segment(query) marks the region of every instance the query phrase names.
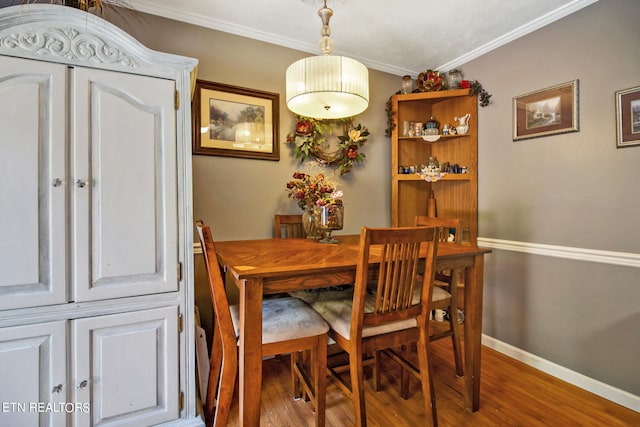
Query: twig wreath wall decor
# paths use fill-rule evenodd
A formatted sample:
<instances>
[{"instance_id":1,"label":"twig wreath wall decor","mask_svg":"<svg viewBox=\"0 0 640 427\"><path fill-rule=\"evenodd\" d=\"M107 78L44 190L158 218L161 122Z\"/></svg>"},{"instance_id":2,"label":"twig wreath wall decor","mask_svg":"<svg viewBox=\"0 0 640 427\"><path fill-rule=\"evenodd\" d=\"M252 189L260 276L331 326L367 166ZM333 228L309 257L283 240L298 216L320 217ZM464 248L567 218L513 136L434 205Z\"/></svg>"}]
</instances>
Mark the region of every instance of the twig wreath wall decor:
<instances>
[{"instance_id":1,"label":"twig wreath wall decor","mask_svg":"<svg viewBox=\"0 0 640 427\"><path fill-rule=\"evenodd\" d=\"M287 141L290 145L296 157L303 161L313 158L320 164L339 167L341 175L349 173L355 163L363 162L366 156L360 150L366 142L369 132L367 128L359 123L356 127L352 118L321 120L300 116L296 116L295 131L287 135ZM341 129L343 134L337 136L338 140L337 147L331 145L326 139Z\"/></svg>"}]
</instances>

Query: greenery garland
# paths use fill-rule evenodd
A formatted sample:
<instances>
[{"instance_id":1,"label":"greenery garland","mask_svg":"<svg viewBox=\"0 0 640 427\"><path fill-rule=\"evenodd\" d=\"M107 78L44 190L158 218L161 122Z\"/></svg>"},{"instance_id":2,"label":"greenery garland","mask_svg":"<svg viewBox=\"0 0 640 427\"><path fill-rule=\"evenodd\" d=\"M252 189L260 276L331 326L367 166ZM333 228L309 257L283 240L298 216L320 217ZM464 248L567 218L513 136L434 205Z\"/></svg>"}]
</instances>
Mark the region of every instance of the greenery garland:
<instances>
[{"instance_id":1,"label":"greenery garland","mask_svg":"<svg viewBox=\"0 0 640 427\"><path fill-rule=\"evenodd\" d=\"M313 157L321 164L332 166L338 166L341 175L349 173L355 163L363 162L366 156L360 150L366 142L369 134L368 129L360 124L353 126L353 118L349 118L329 120L320 120L296 115L295 131L287 135L287 141L290 145L296 157L303 161ZM337 149L331 153L326 150L326 135L331 134L340 126L343 130L343 134L338 136L339 142Z\"/></svg>"}]
</instances>

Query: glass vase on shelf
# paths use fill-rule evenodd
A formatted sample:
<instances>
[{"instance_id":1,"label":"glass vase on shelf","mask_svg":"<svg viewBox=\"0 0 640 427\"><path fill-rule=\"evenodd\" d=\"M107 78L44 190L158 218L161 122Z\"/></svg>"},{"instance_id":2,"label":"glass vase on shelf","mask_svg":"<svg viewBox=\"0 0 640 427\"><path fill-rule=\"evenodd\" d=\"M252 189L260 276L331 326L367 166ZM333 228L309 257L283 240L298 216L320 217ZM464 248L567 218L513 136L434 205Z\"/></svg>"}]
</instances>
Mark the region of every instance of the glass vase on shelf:
<instances>
[{"instance_id":1,"label":"glass vase on shelf","mask_svg":"<svg viewBox=\"0 0 640 427\"><path fill-rule=\"evenodd\" d=\"M460 87L460 83L462 79L462 74L459 70L455 69L451 69L447 74L447 78L448 88L451 89L457 89Z\"/></svg>"},{"instance_id":2,"label":"glass vase on shelf","mask_svg":"<svg viewBox=\"0 0 640 427\"><path fill-rule=\"evenodd\" d=\"M323 239L319 240L320 243L338 243L338 241L331 236L332 230L340 230L343 228L344 210L344 206L341 204L327 204L329 205L315 206L315 223L317 232L323 232L325 236Z\"/></svg>"},{"instance_id":3,"label":"glass vase on shelf","mask_svg":"<svg viewBox=\"0 0 640 427\"><path fill-rule=\"evenodd\" d=\"M401 93L404 94L408 94L413 92L413 81L410 75L405 75L402 77L401 84Z\"/></svg>"},{"instance_id":4,"label":"glass vase on shelf","mask_svg":"<svg viewBox=\"0 0 640 427\"><path fill-rule=\"evenodd\" d=\"M320 238L318 230L316 225L314 205L307 205L302 214L302 224L305 234L308 239L317 240Z\"/></svg>"}]
</instances>

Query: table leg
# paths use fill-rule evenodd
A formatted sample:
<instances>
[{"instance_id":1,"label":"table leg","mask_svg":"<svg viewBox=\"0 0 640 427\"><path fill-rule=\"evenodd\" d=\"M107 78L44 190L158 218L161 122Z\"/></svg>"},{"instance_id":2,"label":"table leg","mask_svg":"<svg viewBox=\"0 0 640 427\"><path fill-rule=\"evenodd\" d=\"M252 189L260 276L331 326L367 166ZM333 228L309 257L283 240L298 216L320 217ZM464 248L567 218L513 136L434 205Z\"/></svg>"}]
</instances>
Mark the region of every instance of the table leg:
<instances>
[{"instance_id":1,"label":"table leg","mask_svg":"<svg viewBox=\"0 0 640 427\"><path fill-rule=\"evenodd\" d=\"M261 280L245 280L240 286L240 324L239 357L239 417L241 426L251 427L260 425L260 397L262 374L262 309L263 285Z\"/></svg>"},{"instance_id":2,"label":"table leg","mask_svg":"<svg viewBox=\"0 0 640 427\"><path fill-rule=\"evenodd\" d=\"M483 263L484 259L483 255L476 255L472 266L466 268L465 277L465 294L464 303L465 311L464 334L464 348L465 356L464 361L465 365L464 369L465 389L465 408L475 412L479 409L480 385L481 347L482 321L483 297Z\"/></svg>"}]
</instances>

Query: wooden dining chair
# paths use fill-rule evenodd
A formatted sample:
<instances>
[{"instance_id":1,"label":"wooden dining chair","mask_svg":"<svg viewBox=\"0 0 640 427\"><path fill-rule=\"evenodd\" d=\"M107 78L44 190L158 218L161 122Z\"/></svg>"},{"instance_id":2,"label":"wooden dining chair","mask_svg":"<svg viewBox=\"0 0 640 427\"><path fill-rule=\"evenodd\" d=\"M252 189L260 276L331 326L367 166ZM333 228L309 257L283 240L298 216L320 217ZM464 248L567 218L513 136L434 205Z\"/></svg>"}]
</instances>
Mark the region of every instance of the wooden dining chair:
<instances>
[{"instance_id":1,"label":"wooden dining chair","mask_svg":"<svg viewBox=\"0 0 640 427\"><path fill-rule=\"evenodd\" d=\"M266 356L309 351L311 355L312 373L307 373L302 365L292 365L291 370L304 389L316 412L316 427L322 427L325 423L327 337L328 325L319 314L302 301L295 298L278 298L263 301L262 326L262 355ZM209 379L204 409L207 426L219 427L227 425L232 401L238 368L239 306L229 305L225 288L217 258L210 228L201 221L197 221L196 226L202 246L215 315L213 343L211 347Z\"/></svg>"},{"instance_id":2,"label":"wooden dining chair","mask_svg":"<svg viewBox=\"0 0 640 427\"><path fill-rule=\"evenodd\" d=\"M433 271L437 248L437 229L424 227L382 228L371 228L363 227L360 236L360 244L353 299L318 301L311 306L322 315L331 327L329 335L348 356L349 379L344 377L342 368L330 364L328 370L334 383L352 398L357 426L366 426L366 414L363 381L363 357L385 349L391 358L421 380L425 411L425 424L437 425L435 398L431 373L430 351L428 343ZM409 348L413 343L417 344L419 367L408 360ZM424 272L421 283L416 283L421 256L421 247L424 255ZM399 353L396 347L403 348Z\"/></svg>"},{"instance_id":3,"label":"wooden dining chair","mask_svg":"<svg viewBox=\"0 0 640 427\"><path fill-rule=\"evenodd\" d=\"M274 233L276 238L302 238L306 237L303 226L302 215L298 214L284 215L286 214L276 214L274 217Z\"/></svg>"},{"instance_id":4,"label":"wooden dining chair","mask_svg":"<svg viewBox=\"0 0 640 427\"><path fill-rule=\"evenodd\" d=\"M431 310L440 309L446 311L447 315L448 329L444 330L432 328L432 333L429 340L435 340L448 337L452 338L452 345L455 364L456 375L460 377L464 375L464 371L462 359L461 340L462 333L458 317L458 288L454 285L454 274L459 274L459 272L448 270L435 272L434 288ZM450 235L453 234L453 243L460 244L461 240L461 220L457 218L452 218L421 216L415 216L415 226L438 227L440 230L438 239L440 243L450 241Z\"/></svg>"}]
</instances>

